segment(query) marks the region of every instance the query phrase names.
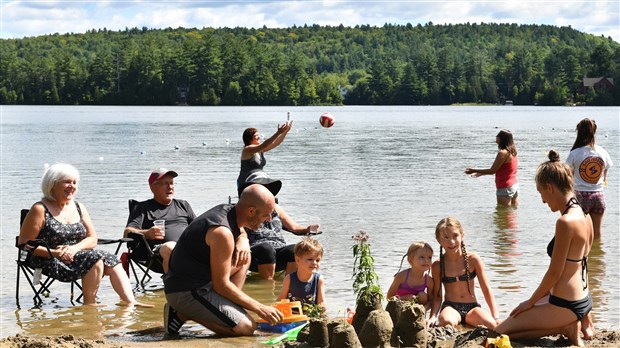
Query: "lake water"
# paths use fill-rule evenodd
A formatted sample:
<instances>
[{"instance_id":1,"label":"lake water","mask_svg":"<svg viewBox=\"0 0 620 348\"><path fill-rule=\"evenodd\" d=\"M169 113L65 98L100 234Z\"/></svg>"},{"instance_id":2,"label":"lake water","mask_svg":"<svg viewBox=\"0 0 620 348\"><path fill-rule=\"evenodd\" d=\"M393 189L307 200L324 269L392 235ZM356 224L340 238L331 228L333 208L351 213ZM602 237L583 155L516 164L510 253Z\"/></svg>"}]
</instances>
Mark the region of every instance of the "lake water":
<instances>
[{"instance_id":1,"label":"lake water","mask_svg":"<svg viewBox=\"0 0 620 348\"><path fill-rule=\"evenodd\" d=\"M126 310L114 305L118 298L105 278L98 297L107 307L96 309L70 305L67 284L58 284L42 309L33 309L28 287L21 286L21 309L15 308L15 237L19 231L19 211L40 199L40 180L46 163L69 162L82 172L78 200L87 205L99 237L120 238L127 218L127 199L149 199L148 176L151 169L161 166L177 170L176 197L188 200L198 214L235 196L243 129L254 126L269 137L290 110L294 122L293 129L281 146L267 154L266 172L284 182L279 198L282 206L301 224L320 220L324 233L317 237L326 247L321 269L326 281L326 295L330 316L341 315L346 307L353 307L351 236L361 230L368 231L381 287L386 291L410 242L417 240L429 241L438 254L439 246L434 237L434 227L441 218L452 215L463 223L467 248L482 255L502 317L534 291L547 268L546 244L553 234L557 213L552 213L540 199L533 180L536 166L545 160L548 149L557 149L565 159L575 138L574 126L584 117L594 118L598 125L597 143L607 149L616 164L608 174L607 206L601 242L595 244L589 258L590 288L594 297L594 316L597 328L620 328L619 238L620 132L618 108L540 107L355 107L148 107L2 106L1 153L1 247L0 338L19 333L39 336L69 333L88 338L107 336L146 340L161 337L164 297L160 278L150 282L151 289L137 293L138 299L156 304L155 308ZM465 167L490 167L496 155L495 135L500 127L512 130L519 152L520 205L517 210L496 208L493 176L472 178L462 173ZM280 290L281 277L275 283L249 278L245 290L263 302L272 304ZM323 111L334 113L337 122L330 130L319 127L318 118ZM182 333L202 334L198 325L187 325ZM286 239L294 244L299 238L288 234ZM478 287L477 294L485 309L484 299Z\"/></svg>"}]
</instances>

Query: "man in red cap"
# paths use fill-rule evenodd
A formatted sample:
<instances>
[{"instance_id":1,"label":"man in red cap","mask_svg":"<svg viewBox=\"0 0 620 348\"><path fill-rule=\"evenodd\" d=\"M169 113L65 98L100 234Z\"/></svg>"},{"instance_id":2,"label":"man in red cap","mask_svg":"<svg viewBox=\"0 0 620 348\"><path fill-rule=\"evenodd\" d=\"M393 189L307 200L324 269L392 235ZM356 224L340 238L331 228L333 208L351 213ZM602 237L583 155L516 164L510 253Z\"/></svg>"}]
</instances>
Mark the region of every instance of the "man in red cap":
<instances>
[{"instance_id":1,"label":"man in red cap","mask_svg":"<svg viewBox=\"0 0 620 348\"><path fill-rule=\"evenodd\" d=\"M153 194L153 198L139 203L130 213L124 233L125 238L131 232L143 234L152 249L162 257L163 273L168 272L168 262L172 251L178 239L187 226L195 219L195 214L187 201L173 198L174 194L174 178L178 176L177 172L164 168L159 168L151 172L148 180L149 186ZM165 232L153 224L157 220L165 220ZM148 252L139 250L134 251L133 258L139 259L143 251L145 260Z\"/></svg>"}]
</instances>

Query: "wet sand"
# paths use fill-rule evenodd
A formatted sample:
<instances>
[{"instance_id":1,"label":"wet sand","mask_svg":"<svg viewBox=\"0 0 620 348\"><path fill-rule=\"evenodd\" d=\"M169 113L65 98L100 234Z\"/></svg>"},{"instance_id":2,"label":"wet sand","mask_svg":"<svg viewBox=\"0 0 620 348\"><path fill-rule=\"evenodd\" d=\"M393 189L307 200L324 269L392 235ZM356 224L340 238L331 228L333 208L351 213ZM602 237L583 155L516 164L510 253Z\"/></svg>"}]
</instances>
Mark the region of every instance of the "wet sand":
<instances>
[{"instance_id":1,"label":"wet sand","mask_svg":"<svg viewBox=\"0 0 620 348\"><path fill-rule=\"evenodd\" d=\"M140 348L155 347L170 348L182 346L191 348L196 347L267 347L259 342L273 336L258 336L242 338L220 338L204 335L184 336L174 339L165 339L162 333L153 333L149 337L143 336L141 341L133 340L127 342L127 337L110 337L98 340L76 338L71 335L66 335L54 337L29 337L18 335L6 338L0 341L0 346L8 348L36 348L41 347L58 348L62 347L73 348L112 348L131 347ZM428 347L479 347L484 346L485 337L475 334L475 329L454 339L445 341L429 342ZM585 342L586 347L620 347L620 330L598 330L593 339ZM529 342L511 342L513 348L530 347L566 347L571 345L563 336L552 336Z\"/></svg>"}]
</instances>

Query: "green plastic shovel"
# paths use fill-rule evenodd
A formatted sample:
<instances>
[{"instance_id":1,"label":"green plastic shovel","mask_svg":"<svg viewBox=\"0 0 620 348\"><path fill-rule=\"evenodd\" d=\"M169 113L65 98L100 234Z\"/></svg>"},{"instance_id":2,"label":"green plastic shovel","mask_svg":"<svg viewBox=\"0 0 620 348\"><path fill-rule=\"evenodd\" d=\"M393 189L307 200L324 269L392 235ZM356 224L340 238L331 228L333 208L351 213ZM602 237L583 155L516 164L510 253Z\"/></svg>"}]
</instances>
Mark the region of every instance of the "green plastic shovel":
<instances>
[{"instance_id":1,"label":"green plastic shovel","mask_svg":"<svg viewBox=\"0 0 620 348\"><path fill-rule=\"evenodd\" d=\"M278 344L284 340L295 340L297 337L299 333L308 323L306 321L306 323L291 329L285 332L281 335L260 343L270 345L274 345Z\"/></svg>"}]
</instances>

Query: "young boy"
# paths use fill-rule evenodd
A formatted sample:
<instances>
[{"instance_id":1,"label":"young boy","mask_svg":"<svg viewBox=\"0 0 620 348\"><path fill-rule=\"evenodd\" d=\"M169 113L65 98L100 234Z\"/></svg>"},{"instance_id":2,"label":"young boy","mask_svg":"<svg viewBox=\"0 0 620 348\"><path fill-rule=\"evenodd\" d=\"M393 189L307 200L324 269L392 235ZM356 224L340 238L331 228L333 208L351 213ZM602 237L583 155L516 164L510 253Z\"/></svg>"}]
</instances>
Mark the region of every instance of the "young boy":
<instances>
[{"instance_id":1,"label":"young boy","mask_svg":"<svg viewBox=\"0 0 620 348\"><path fill-rule=\"evenodd\" d=\"M277 300L288 299L292 301L299 301L303 304L307 304L318 305L324 307L324 280L318 272L320 261L323 255L323 248L318 240L309 238L305 238L297 243L294 250L295 257L295 261L297 265L297 271L289 274L285 277L280 295Z\"/></svg>"}]
</instances>

